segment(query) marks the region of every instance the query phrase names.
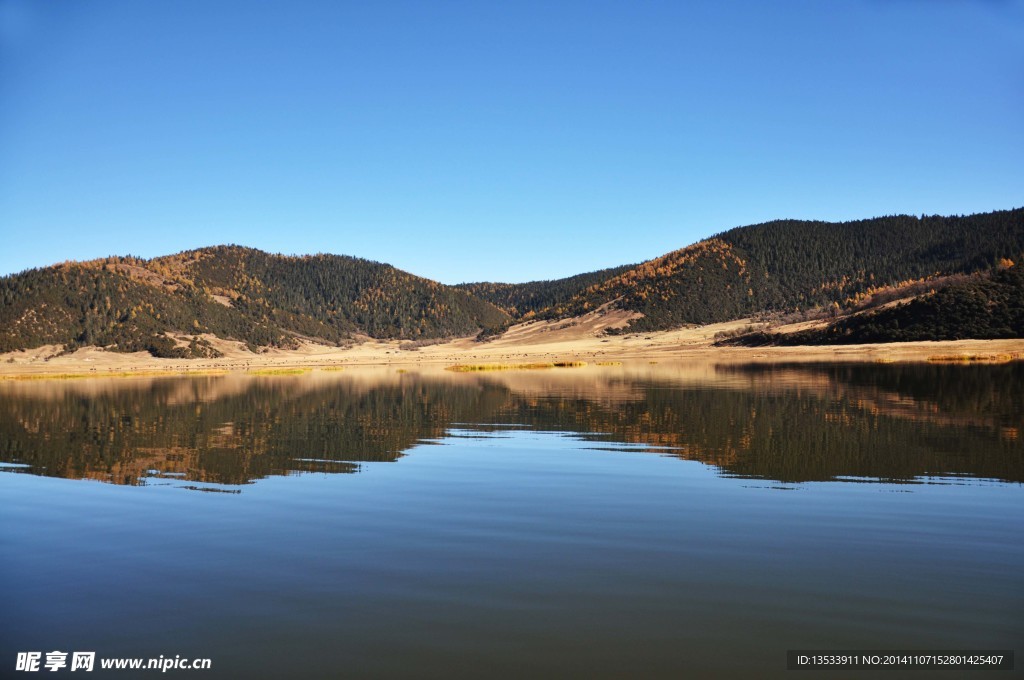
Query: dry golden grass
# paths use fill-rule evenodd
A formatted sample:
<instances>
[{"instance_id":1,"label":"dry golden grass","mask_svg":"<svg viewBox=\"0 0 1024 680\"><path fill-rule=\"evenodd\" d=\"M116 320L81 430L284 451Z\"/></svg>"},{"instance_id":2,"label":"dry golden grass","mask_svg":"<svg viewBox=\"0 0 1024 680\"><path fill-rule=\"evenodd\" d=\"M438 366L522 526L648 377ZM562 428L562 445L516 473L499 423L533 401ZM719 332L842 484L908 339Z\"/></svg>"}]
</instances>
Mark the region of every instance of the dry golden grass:
<instances>
[{"instance_id":1,"label":"dry golden grass","mask_svg":"<svg viewBox=\"0 0 1024 680\"><path fill-rule=\"evenodd\" d=\"M27 374L2 376L2 379L7 380L23 381L76 379L92 377L119 377L123 374L107 374L109 373L97 374L65 373L58 374Z\"/></svg>"},{"instance_id":2,"label":"dry golden grass","mask_svg":"<svg viewBox=\"0 0 1024 680\"><path fill-rule=\"evenodd\" d=\"M41 380L56 380L98 378L124 378L149 377L226 375L229 371L218 369L199 370L161 371L150 370L132 371L101 371L86 373L43 373L0 375L0 380L32 381Z\"/></svg>"},{"instance_id":3,"label":"dry golden grass","mask_svg":"<svg viewBox=\"0 0 1024 680\"><path fill-rule=\"evenodd\" d=\"M470 372L491 371L514 370L529 370L553 368L556 364L543 362L544 363L497 364L457 364L447 367L446 370L457 372Z\"/></svg>"},{"instance_id":4,"label":"dry golden grass","mask_svg":"<svg viewBox=\"0 0 1024 680\"><path fill-rule=\"evenodd\" d=\"M61 355L59 346L44 346L31 350L0 354L0 379L40 380L146 376L215 375L231 372L243 375L291 375L296 370L320 372L352 370L359 366L392 365L390 373L403 364L430 365L459 372L556 368L555 362L570 364L568 357L603 366L637 363L667 364L675 361L752 362L862 362L897 363L950 362L954 365L980 365L1024 360L1024 339L947 341L811 347L720 348L712 346L715 334L751 324L749 318L714 325L657 332L648 335L620 334L609 336L603 331L626 323L631 313L614 311L584 315L576 326L560 322L529 322L514 326L503 337L482 345L467 337L423 347L416 352L403 353L400 362L394 359L399 342L364 339L336 349L309 342L294 350L275 350L255 356L240 342L207 337L223 356L215 359L168 360L155 358L143 353L121 354L85 347L70 355ZM798 330L818 321L784 327ZM609 325L614 317L619 325Z\"/></svg>"},{"instance_id":5,"label":"dry golden grass","mask_svg":"<svg viewBox=\"0 0 1024 680\"><path fill-rule=\"evenodd\" d=\"M952 354L930 355L927 361L935 363L1007 363L1019 358L1009 354L964 354Z\"/></svg>"},{"instance_id":6,"label":"dry golden grass","mask_svg":"<svg viewBox=\"0 0 1024 680\"><path fill-rule=\"evenodd\" d=\"M559 361L557 362L543 362L508 364L457 364L447 367L446 370L457 372L499 371L506 370L535 370L557 368L565 368L582 367L588 364L583 361Z\"/></svg>"},{"instance_id":7,"label":"dry golden grass","mask_svg":"<svg viewBox=\"0 0 1024 680\"><path fill-rule=\"evenodd\" d=\"M266 369L255 369L247 371L247 374L252 375L264 376L271 375L300 375L308 373L313 369L307 368L268 368Z\"/></svg>"}]
</instances>

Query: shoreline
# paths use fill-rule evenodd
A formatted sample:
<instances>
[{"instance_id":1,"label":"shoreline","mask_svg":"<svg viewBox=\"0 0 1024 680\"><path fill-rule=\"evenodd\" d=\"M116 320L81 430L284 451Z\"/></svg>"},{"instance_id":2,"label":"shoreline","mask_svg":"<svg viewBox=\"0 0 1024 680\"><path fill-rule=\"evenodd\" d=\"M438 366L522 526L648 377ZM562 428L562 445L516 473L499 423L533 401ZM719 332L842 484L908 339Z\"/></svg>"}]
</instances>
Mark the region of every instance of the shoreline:
<instances>
[{"instance_id":1,"label":"shoreline","mask_svg":"<svg viewBox=\"0 0 1024 680\"><path fill-rule=\"evenodd\" d=\"M143 353L124 354L93 347L82 348L72 354L60 355L61 346L48 346L0 355L0 380L48 379L156 375L218 375L228 373L263 375L295 373L300 369L341 370L347 367L376 366L447 368L456 365L526 370L550 368L557 363L584 362L590 366L617 362L814 363L1004 363L1024 360L1024 339L931 341L851 345L764 347L713 347L715 335L745 325L746 319L722 324L642 334L608 336L577 324L538 322L516 326L499 339L483 343L467 338L417 346L408 342L367 340L348 347L330 347L307 342L295 350L270 349L258 355L247 350L242 343L206 336L223 356L209 359L162 359Z\"/></svg>"}]
</instances>

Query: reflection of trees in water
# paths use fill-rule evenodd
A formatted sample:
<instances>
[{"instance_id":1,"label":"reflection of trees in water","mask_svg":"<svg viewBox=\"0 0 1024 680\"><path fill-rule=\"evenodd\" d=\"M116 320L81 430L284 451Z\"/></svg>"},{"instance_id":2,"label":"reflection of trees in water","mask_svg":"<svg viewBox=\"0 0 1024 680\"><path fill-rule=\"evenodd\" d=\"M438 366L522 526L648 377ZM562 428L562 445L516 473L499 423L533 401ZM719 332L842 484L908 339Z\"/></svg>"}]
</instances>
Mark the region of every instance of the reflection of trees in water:
<instances>
[{"instance_id":1,"label":"reflection of trees in water","mask_svg":"<svg viewBox=\"0 0 1024 680\"><path fill-rule=\"evenodd\" d=\"M194 481L239 484L270 475L299 471L350 472L358 468L351 462L392 461L421 438L442 436L456 413L466 413L474 404L487 408L488 401L480 390L406 381L371 388L339 382L313 390L294 390L273 381L252 381L246 390L211 400L181 401L179 386L170 381L154 384L146 395L128 389L86 398L70 394L44 400L27 398L4 399L0 404L0 456L5 461L31 464L36 473L52 476L101 479L121 484L136 484L152 470Z\"/></svg>"},{"instance_id":2,"label":"reflection of trees in water","mask_svg":"<svg viewBox=\"0 0 1024 680\"><path fill-rule=\"evenodd\" d=\"M625 378L547 392L518 389L495 377L419 378L412 374L379 384L343 379L322 383L300 378L281 380L249 380L226 389L220 378L158 380L140 389L114 389L93 394L59 391L45 397L6 391L0 401L0 459L30 464L35 474L137 484L153 470L194 481L239 485L265 476L304 471L351 472L363 461L393 461L418 441L440 437L456 423L513 423L545 430L596 433L594 440L672 447L673 455L718 466L727 474L791 481L828 480L846 476L892 480L951 474L1024 482L1024 449L1019 434L1024 418L1024 371L1021 366L905 366L831 365L825 366L728 368L726 382L704 384Z\"/></svg>"},{"instance_id":3,"label":"reflection of trees in water","mask_svg":"<svg viewBox=\"0 0 1024 680\"><path fill-rule=\"evenodd\" d=\"M1024 464L1020 442L1004 430L952 424L887 412L852 396L826 400L813 393L686 389L674 390L655 389L646 401L625 403L612 410L596 408L591 403L554 400L537 403L520 416L545 428L606 432L623 441L675 448L674 456L715 465L728 474L788 481L828 480L847 476L905 481L925 475L959 474L1024 482Z\"/></svg>"},{"instance_id":4,"label":"reflection of trees in water","mask_svg":"<svg viewBox=\"0 0 1024 680\"><path fill-rule=\"evenodd\" d=\"M721 369L766 381L774 375L785 375L792 382L814 378L827 380L832 393L857 393L860 398L875 399L892 406L901 403L915 405L922 414L944 414L965 423L994 424L1004 427L1020 427L1024 412L1024 361L998 365L889 364L792 364L783 366L766 364L734 366Z\"/></svg>"}]
</instances>

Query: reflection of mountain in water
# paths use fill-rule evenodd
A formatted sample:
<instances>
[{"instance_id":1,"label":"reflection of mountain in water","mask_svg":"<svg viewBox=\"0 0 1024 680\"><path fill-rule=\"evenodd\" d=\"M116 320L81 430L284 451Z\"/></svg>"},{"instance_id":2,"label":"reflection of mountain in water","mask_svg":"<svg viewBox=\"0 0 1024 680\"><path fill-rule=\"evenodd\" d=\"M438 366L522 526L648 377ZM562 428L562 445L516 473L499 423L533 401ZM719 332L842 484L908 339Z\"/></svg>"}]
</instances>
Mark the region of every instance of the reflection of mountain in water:
<instances>
[{"instance_id":1,"label":"reflection of mountain in water","mask_svg":"<svg viewBox=\"0 0 1024 680\"><path fill-rule=\"evenodd\" d=\"M552 429L611 433L616 440L673 448L677 456L714 465L731 475L795 482L851 477L905 482L923 476L961 475L1024 482L1024 446L1018 436L1024 420L1024 373L1019 366L980 367L890 366L863 365L792 368L751 367L724 369L723 374L746 377L746 386L721 388L690 385L673 388L649 383L642 399L620 403L610 408L584 400L541 400L531 406L518 401L519 412L509 420L533 422Z\"/></svg>"},{"instance_id":2,"label":"reflection of mountain in water","mask_svg":"<svg viewBox=\"0 0 1024 680\"><path fill-rule=\"evenodd\" d=\"M526 377L522 374L417 376L413 373L374 382L347 375L324 379L170 378L89 390L25 385L0 385L0 461L29 464L28 472L50 476L99 479L120 484L140 484L153 474L216 484L243 484L262 477L306 471L353 472L363 461L392 461L420 440L441 438L450 427L510 423L545 430L576 432L595 441L635 443L670 448L670 454L718 466L725 474L796 482L849 477L898 481L949 474L1024 482L1024 445L1019 437L1024 417L1024 366L910 366L832 365L828 366L719 368L710 378L688 380L669 374L632 375L627 371L579 372L552 383L551 374Z\"/></svg>"},{"instance_id":3,"label":"reflection of mountain in water","mask_svg":"<svg viewBox=\"0 0 1024 680\"><path fill-rule=\"evenodd\" d=\"M441 437L455 410L462 412L478 399L479 390L436 386L409 381L370 388L342 381L310 389L298 389L298 381L248 380L242 390L218 390L217 378L202 378L192 400L182 399L182 385L190 379L155 380L143 390L127 388L86 396L68 392L44 399L5 397L0 404L0 454L4 461L30 464L31 472L51 476L98 479L121 484L137 484L157 470L159 475L220 484L242 484L265 476L299 472L354 472L363 461L392 461L423 437ZM225 391L225 396L207 397Z\"/></svg>"}]
</instances>

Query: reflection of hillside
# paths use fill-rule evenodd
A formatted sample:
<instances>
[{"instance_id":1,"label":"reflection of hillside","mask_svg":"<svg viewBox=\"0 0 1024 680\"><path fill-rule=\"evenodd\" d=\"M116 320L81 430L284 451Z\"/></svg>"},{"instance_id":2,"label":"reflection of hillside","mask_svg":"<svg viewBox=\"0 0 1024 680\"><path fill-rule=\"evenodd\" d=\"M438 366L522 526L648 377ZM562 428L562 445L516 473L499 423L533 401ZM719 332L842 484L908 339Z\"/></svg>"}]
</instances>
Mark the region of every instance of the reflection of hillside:
<instances>
[{"instance_id":1,"label":"reflection of hillside","mask_svg":"<svg viewBox=\"0 0 1024 680\"><path fill-rule=\"evenodd\" d=\"M730 474L794 481L831 479L847 476L901 480L927 475L957 474L1024 481L1024 464L1019 436L1024 420L1024 371L1020 365L993 366L871 365L694 365L654 367L628 366L618 372L622 386L606 375L604 380L615 387L599 397L587 396L582 385L594 378L581 376L575 390L559 384L546 395L534 385L501 419L555 429L607 433L620 441L673 448L677 456L718 466ZM511 386L504 374L485 379ZM529 376L517 380L529 384Z\"/></svg>"},{"instance_id":2,"label":"reflection of hillside","mask_svg":"<svg viewBox=\"0 0 1024 680\"><path fill-rule=\"evenodd\" d=\"M548 428L610 433L614 440L675 448L674 455L714 465L731 474L788 481L828 480L843 477L908 480L923 476L959 474L1024 482L1024 462L1019 441L1002 429L965 427L927 420L896 417L875 409L865 411L861 402L843 399L826 402L814 395L790 393L723 390L660 390L637 408L632 404L619 404L614 411L586 403L551 400L524 405L534 415L516 414Z\"/></svg>"},{"instance_id":3,"label":"reflection of hillside","mask_svg":"<svg viewBox=\"0 0 1024 680\"><path fill-rule=\"evenodd\" d=\"M162 405L190 404L196 402L212 402L238 396L250 390L257 381L278 393L291 397L319 390L342 381L350 391L368 391L387 384L398 384L403 376L392 371L366 370L347 374L315 371L301 376L301 381L294 376L284 377L234 374L195 376L184 379L173 376L150 376L82 379L74 380L5 381L0 384L0 393L5 398L19 397L59 401L65 399L100 399L116 395L133 394L148 400L159 400Z\"/></svg>"},{"instance_id":4,"label":"reflection of hillside","mask_svg":"<svg viewBox=\"0 0 1024 680\"><path fill-rule=\"evenodd\" d=\"M1004 437L1015 439L1024 419L1024 363L992 366L906 365L882 366L870 364L824 365L805 364L779 365L747 365L719 367L723 373L747 375L752 384L797 385L801 390L813 390L823 398L832 400L845 399L864 411L939 425L985 428L1001 431Z\"/></svg>"},{"instance_id":5,"label":"reflection of hillside","mask_svg":"<svg viewBox=\"0 0 1024 680\"><path fill-rule=\"evenodd\" d=\"M790 481L827 480L843 477L906 480L932 475L960 475L1024 482L1024 450L1018 433L1024 425L1024 372L1020 366L878 366L726 367L681 365L677 367L610 367L604 370L529 371L485 374L399 374L392 371L361 371L282 378L230 376L134 381L89 381L35 384L0 383L0 460L27 463L38 474L136 484L155 474L208 483L241 484L267 476L303 471L352 472L363 461L393 461L418 441L440 438L455 424L513 423L546 430L574 432L597 442L643 443L682 458L715 465L727 474Z\"/></svg>"},{"instance_id":6,"label":"reflection of hillside","mask_svg":"<svg viewBox=\"0 0 1024 680\"><path fill-rule=\"evenodd\" d=\"M298 471L351 472L354 468L341 462L392 461L421 438L442 436L456 412L465 413L469 402L487 405L479 390L426 385L413 380L394 380L370 389L361 381L331 381L311 390L301 379L282 380L248 379L245 388L213 400L196 384L196 400L180 401L183 379L154 382L147 394L131 387L88 398L69 392L37 398L5 396L0 405L0 454L3 460L31 464L35 472L52 476L103 479L117 483L138 483L152 470L194 481L239 484L270 475Z\"/></svg>"},{"instance_id":7,"label":"reflection of hillside","mask_svg":"<svg viewBox=\"0 0 1024 680\"><path fill-rule=\"evenodd\" d=\"M707 388L686 378L674 380L676 387L668 390L664 382L649 382L644 400L620 403L613 409L598 408L591 402L577 404L549 403L544 410L567 427L613 433L625 441L677 448L677 456L713 464L732 474L789 481L825 480L843 477L907 480L922 476L955 474L1024 482L1024 451L1018 435L1024 421L1024 366L883 366L867 364L789 367L756 366L720 367Z\"/></svg>"}]
</instances>

